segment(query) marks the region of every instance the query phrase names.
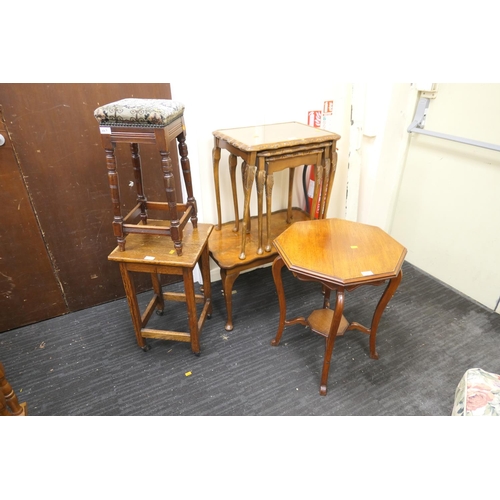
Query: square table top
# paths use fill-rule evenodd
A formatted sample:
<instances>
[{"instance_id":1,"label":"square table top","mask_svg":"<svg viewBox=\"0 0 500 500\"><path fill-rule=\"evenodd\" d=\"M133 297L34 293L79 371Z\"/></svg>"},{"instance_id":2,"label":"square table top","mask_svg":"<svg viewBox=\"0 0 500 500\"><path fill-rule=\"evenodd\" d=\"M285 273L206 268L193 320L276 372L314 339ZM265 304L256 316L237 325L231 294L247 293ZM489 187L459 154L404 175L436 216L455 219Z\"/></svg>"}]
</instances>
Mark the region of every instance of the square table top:
<instances>
[{"instance_id":1,"label":"square table top","mask_svg":"<svg viewBox=\"0 0 500 500\"><path fill-rule=\"evenodd\" d=\"M133 233L127 235L125 251L120 251L119 247L115 248L108 257L108 260L125 263L136 264L144 264L152 266L189 267L193 268L199 260L202 251L205 245L208 245L208 240L214 225L199 223L197 229L194 229L190 223L186 225L183 232L182 247L182 256L177 255L173 242L170 236L164 235ZM163 225L169 225L167 221L150 219L148 224L160 226Z\"/></svg>"},{"instance_id":2,"label":"square table top","mask_svg":"<svg viewBox=\"0 0 500 500\"><path fill-rule=\"evenodd\" d=\"M287 122L283 123L238 128L219 130L214 131L213 135L244 151L259 151L305 145L339 140L341 136L336 133L317 128L298 122Z\"/></svg>"}]
</instances>

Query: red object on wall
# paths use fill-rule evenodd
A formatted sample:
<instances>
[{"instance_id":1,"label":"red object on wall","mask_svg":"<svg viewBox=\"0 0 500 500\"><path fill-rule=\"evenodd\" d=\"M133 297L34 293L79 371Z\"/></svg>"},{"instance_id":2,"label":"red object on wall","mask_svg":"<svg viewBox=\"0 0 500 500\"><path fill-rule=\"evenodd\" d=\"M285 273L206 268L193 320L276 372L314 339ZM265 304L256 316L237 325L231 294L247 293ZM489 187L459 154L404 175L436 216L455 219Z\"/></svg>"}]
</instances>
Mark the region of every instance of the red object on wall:
<instances>
[{"instance_id":1,"label":"red object on wall","mask_svg":"<svg viewBox=\"0 0 500 500\"><path fill-rule=\"evenodd\" d=\"M321 110L318 110L314 111L309 111L308 114L308 125L318 128L321 126L322 112Z\"/></svg>"},{"instance_id":2,"label":"red object on wall","mask_svg":"<svg viewBox=\"0 0 500 500\"><path fill-rule=\"evenodd\" d=\"M315 170L313 164L308 166L309 169L307 185L307 189L308 207L311 207L313 200L315 184ZM312 126L316 128L320 128L322 119L322 110L308 111L308 125ZM317 219L319 218L320 205L320 201L321 196L319 196L318 199L314 217Z\"/></svg>"}]
</instances>

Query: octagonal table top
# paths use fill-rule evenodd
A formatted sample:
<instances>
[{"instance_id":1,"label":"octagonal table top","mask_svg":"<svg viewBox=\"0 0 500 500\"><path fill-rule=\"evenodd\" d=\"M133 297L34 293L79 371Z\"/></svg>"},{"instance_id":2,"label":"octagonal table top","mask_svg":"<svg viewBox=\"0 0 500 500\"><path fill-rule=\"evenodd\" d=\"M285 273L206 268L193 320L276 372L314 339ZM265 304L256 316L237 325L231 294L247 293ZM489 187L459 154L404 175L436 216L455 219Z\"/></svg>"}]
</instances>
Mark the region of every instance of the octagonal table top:
<instances>
[{"instance_id":1,"label":"octagonal table top","mask_svg":"<svg viewBox=\"0 0 500 500\"><path fill-rule=\"evenodd\" d=\"M289 269L304 276L338 285L346 286L367 283L396 277L401 269L407 252L406 248L379 227L341 219L333 219L311 220L294 223L273 241L278 252Z\"/></svg>"}]
</instances>

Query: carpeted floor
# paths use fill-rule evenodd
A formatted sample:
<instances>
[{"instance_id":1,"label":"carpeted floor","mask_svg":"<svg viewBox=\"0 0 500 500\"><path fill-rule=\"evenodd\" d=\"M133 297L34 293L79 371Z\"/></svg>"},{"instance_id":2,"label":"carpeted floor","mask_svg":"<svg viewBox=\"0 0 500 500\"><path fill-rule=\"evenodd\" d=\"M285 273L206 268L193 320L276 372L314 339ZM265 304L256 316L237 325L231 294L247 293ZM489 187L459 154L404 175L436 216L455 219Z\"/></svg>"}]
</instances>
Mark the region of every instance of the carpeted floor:
<instances>
[{"instance_id":1,"label":"carpeted floor","mask_svg":"<svg viewBox=\"0 0 500 500\"><path fill-rule=\"evenodd\" d=\"M188 343L148 340L151 350L145 353L137 346L127 305L124 299L0 334L0 359L20 402L27 402L29 415L138 415L198 415L241 416L245 415L432 416L450 416L456 387L466 369L473 367L500 373L500 316L484 308L405 262L402 283L382 317L377 338L378 361L368 357L368 335L352 330L337 340L333 355L326 398L318 395L325 340L299 325L286 328L280 346L269 345L276 332L279 309L270 267L258 269L240 276L236 282L233 302L235 326L233 332L225 332L225 310L220 281L213 284L213 316L205 323L201 337L201 357L193 356ZM319 284L300 282L284 269L283 275L288 309L293 314L306 315L323 304ZM347 294L345 312L347 319L367 324L384 287L362 287ZM154 323L172 330L186 330L185 306L167 302L166 315L152 318ZM141 294L141 303L145 304L148 294Z\"/></svg>"}]
</instances>

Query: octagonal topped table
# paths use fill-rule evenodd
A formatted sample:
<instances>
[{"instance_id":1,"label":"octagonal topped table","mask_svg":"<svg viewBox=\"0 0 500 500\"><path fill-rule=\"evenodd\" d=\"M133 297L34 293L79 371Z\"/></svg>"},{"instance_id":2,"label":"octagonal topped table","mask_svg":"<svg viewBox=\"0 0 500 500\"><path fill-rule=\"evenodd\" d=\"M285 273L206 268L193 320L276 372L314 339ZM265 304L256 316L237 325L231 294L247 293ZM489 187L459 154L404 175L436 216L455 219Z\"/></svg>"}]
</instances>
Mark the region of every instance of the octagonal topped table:
<instances>
[{"instance_id":1,"label":"octagonal topped table","mask_svg":"<svg viewBox=\"0 0 500 500\"><path fill-rule=\"evenodd\" d=\"M357 329L369 335L369 353L371 358L378 359L376 348L376 333L382 314L398 287L402 278L402 267L407 249L378 227L340 219L321 219L294 223L273 241L279 255L274 260L272 270L279 300L280 314L278 330L275 338L271 343L274 347L279 344L285 325L302 324L326 338L325 352L320 385L320 395L326 395L330 361L336 337L344 334L348 330ZM324 292L323 308L313 311L308 318L300 317L286 320L286 303L281 273L284 264L299 279L305 281L316 281L322 284ZM377 305L369 328L356 322L349 323L343 315L345 293L363 285L380 285L388 283ZM337 293L334 308L330 309L330 293L333 289Z\"/></svg>"}]
</instances>

